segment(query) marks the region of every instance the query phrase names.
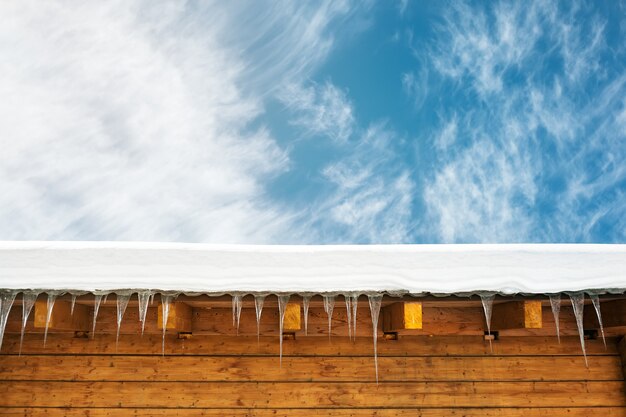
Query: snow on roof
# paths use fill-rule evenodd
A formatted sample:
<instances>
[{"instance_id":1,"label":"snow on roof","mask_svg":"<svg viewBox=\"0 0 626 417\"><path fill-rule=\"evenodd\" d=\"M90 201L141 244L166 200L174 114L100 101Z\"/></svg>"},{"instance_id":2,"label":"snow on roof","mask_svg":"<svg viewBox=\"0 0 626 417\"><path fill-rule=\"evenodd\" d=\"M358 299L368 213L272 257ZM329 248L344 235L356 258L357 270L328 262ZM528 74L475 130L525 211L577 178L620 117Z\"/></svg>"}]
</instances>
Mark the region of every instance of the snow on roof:
<instances>
[{"instance_id":1,"label":"snow on roof","mask_svg":"<svg viewBox=\"0 0 626 417\"><path fill-rule=\"evenodd\" d=\"M193 293L271 292L305 293L386 291L391 293L432 294L454 294L487 291L503 293L550 293L586 290L599 290L620 293L626 291L626 245L553 244L459 245L366 245L288 246L220 245L165 243L81 242L0 242L0 289L24 289L98 291L129 289L147 289Z\"/></svg>"}]
</instances>

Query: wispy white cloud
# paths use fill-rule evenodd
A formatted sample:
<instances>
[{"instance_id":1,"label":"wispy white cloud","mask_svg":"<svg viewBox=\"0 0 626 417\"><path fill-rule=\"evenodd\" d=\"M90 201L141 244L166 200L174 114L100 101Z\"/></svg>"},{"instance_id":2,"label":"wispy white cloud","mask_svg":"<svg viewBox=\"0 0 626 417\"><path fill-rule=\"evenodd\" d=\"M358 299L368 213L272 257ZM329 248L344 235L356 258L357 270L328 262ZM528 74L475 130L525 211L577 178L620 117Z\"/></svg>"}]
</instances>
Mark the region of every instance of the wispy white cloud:
<instances>
[{"instance_id":1,"label":"wispy white cloud","mask_svg":"<svg viewBox=\"0 0 626 417\"><path fill-rule=\"evenodd\" d=\"M412 98L415 110L419 110L422 106L428 94L428 69L423 65L419 70L420 71L403 73L401 80L403 89L406 95Z\"/></svg>"},{"instance_id":2,"label":"wispy white cloud","mask_svg":"<svg viewBox=\"0 0 626 417\"><path fill-rule=\"evenodd\" d=\"M489 242L536 241L591 241L596 228L603 224L624 225L618 219L626 213L616 194L626 181L626 155L623 144L625 136L620 125L620 101L626 92L623 74L616 77L601 66L609 50L605 38L606 22L596 15L582 24L579 17L583 4L577 3L562 11L557 4L537 1L523 4L500 2L488 8L470 6L457 2L447 15L431 50L432 62L443 79L454 83L454 88L479 97L479 110L468 110L461 106L455 110L459 118L443 124L430 136L437 151L438 165L426 181L423 195L431 225L422 232L431 238L446 242L475 241ZM591 83L598 94L590 99L586 89ZM607 235L617 238L623 235L618 226ZM440 144L455 142L453 151Z\"/></svg>"},{"instance_id":3,"label":"wispy white cloud","mask_svg":"<svg viewBox=\"0 0 626 417\"><path fill-rule=\"evenodd\" d=\"M226 242L265 242L277 240L290 227L293 212L266 197L265 181L287 170L289 157L264 127L252 128L252 123L264 110L264 99L283 85L306 78L331 49L334 40L327 30L330 23L351 12L348 2L340 1L304 4L297 2L244 3L214 2L194 4L182 1L158 2L126 1L73 3L24 1L0 3L0 125L3 133L0 142L0 239L95 239L174 240Z\"/></svg>"},{"instance_id":4,"label":"wispy white cloud","mask_svg":"<svg viewBox=\"0 0 626 417\"><path fill-rule=\"evenodd\" d=\"M346 93L328 81L321 85L312 84L306 87L300 84L290 84L280 91L278 96L281 101L294 115L290 123L303 129L307 135L324 135L336 141L344 142L351 136L355 122L353 106Z\"/></svg>"},{"instance_id":5,"label":"wispy white cloud","mask_svg":"<svg viewBox=\"0 0 626 417\"><path fill-rule=\"evenodd\" d=\"M330 193L324 199L313 204L311 211L306 213L306 230L315 234L316 241L330 241L370 243L405 243L411 241L413 234L413 225L412 210L415 186L410 171L394 149L393 141L398 140L397 135L380 122L368 127L351 145L350 156L326 166L323 171L323 175L332 185Z\"/></svg>"}]
</instances>

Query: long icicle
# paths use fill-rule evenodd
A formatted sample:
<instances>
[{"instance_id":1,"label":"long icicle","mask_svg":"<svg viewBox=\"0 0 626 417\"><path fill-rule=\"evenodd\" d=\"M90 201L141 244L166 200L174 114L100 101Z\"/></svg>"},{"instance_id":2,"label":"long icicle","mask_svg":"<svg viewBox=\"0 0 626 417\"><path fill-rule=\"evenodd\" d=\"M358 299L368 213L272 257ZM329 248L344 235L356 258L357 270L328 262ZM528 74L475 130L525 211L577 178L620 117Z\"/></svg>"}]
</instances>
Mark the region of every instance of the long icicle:
<instances>
[{"instance_id":1,"label":"long icicle","mask_svg":"<svg viewBox=\"0 0 626 417\"><path fill-rule=\"evenodd\" d=\"M77 296L76 294L72 294L71 297L71 302L70 315L73 316L73 314L76 302Z\"/></svg>"},{"instance_id":2,"label":"long icicle","mask_svg":"<svg viewBox=\"0 0 626 417\"><path fill-rule=\"evenodd\" d=\"M130 294L116 294L117 318L117 322L116 345L116 353L118 349L119 336L121 324L123 316L128 305L130 297Z\"/></svg>"},{"instance_id":3,"label":"long icicle","mask_svg":"<svg viewBox=\"0 0 626 417\"><path fill-rule=\"evenodd\" d=\"M304 318L305 336L308 335L308 319L310 302L311 296L305 295L302 298L303 310Z\"/></svg>"},{"instance_id":4,"label":"long icicle","mask_svg":"<svg viewBox=\"0 0 626 417\"><path fill-rule=\"evenodd\" d=\"M279 319L279 332L280 336L279 347L279 366L282 367L283 340L283 332L284 318L287 304L289 300L290 296L288 295L278 295Z\"/></svg>"},{"instance_id":5,"label":"long icicle","mask_svg":"<svg viewBox=\"0 0 626 417\"><path fill-rule=\"evenodd\" d=\"M95 294L94 297L94 303L93 318L92 329L91 338L94 339L95 337L95 333L97 318L100 306L102 302L103 296L102 294Z\"/></svg>"},{"instance_id":6,"label":"long icicle","mask_svg":"<svg viewBox=\"0 0 626 417\"><path fill-rule=\"evenodd\" d=\"M596 313L600 328L602 338L605 349L606 350L607 348L605 336L602 319L600 307L600 300L598 295L596 294L589 294L589 296L591 300Z\"/></svg>"},{"instance_id":7,"label":"long icicle","mask_svg":"<svg viewBox=\"0 0 626 417\"><path fill-rule=\"evenodd\" d=\"M162 356L164 356L165 337L169 315L170 307L171 303L175 296L169 295L165 295L161 294L162 318Z\"/></svg>"},{"instance_id":8,"label":"long icicle","mask_svg":"<svg viewBox=\"0 0 626 417\"><path fill-rule=\"evenodd\" d=\"M584 356L585 366L588 367L588 363L586 355L586 350L584 336L583 318L584 300L584 293L569 293L570 299L573 309L579 333L580 340L582 351Z\"/></svg>"},{"instance_id":9,"label":"long icicle","mask_svg":"<svg viewBox=\"0 0 626 417\"><path fill-rule=\"evenodd\" d=\"M352 330L353 340L356 341L356 335L357 315L358 301L359 295L354 293L351 297L352 311Z\"/></svg>"},{"instance_id":10,"label":"long icicle","mask_svg":"<svg viewBox=\"0 0 626 417\"><path fill-rule=\"evenodd\" d=\"M559 319L561 303L561 294L555 294L549 296L551 308L553 314L558 343L560 344L560 330Z\"/></svg>"},{"instance_id":11,"label":"long icicle","mask_svg":"<svg viewBox=\"0 0 626 417\"><path fill-rule=\"evenodd\" d=\"M0 348L1 348L3 340L4 331L8 320L8 316L18 291L7 291L0 294Z\"/></svg>"},{"instance_id":12,"label":"long icicle","mask_svg":"<svg viewBox=\"0 0 626 417\"><path fill-rule=\"evenodd\" d=\"M45 326L44 337L44 347L46 346L48 330L52 315L52 313L54 305L57 295L56 293L48 293L47 302L46 322Z\"/></svg>"},{"instance_id":13,"label":"long icicle","mask_svg":"<svg viewBox=\"0 0 626 417\"><path fill-rule=\"evenodd\" d=\"M488 331L488 335L491 336L491 329L490 331L493 302L496 295L492 294L482 294L480 295L485 317L486 323ZM490 351L493 352L493 347L491 337L489 337Z\"/></svg>"},{"instance_id":14,"label":"long icicle","mask_svg":"<svg viewBox=\"0 0 626 417\"><path fill-rule=\"evenodd\" d=\"M376 382L378 385L379 379L378 369L377 348L378 326L379 315L383 296L383 295L379 294L374 295L368 295L372 322L373 334L374 357L375 367Z\"/></svg>"},{"instance_id":15,"label":"long icicle","mask_svg":"<svg viewBox=\"0 0 626 417\"><path fill-rule=\"evenodd\" d=\"M138 292L138 299L139 319L141 323L141 335L143 336L144 332L146 319L148 308L150 297L151 299L152 292L148 290L149 291L142 291Z\"/></svg>"},{"instance_id":16,"label":"long icicle","mask_svg":"<svg viewBox=\"0 0 626 417\"><path fill-rule=\"evenodd\" d=\"M20 343L19 348L18 355L21 356L21 354L23 343L26 324L33 307L39 294L38 292L27 291L22 293L22 318L20 338Z\"/></svg>"},{"instance_id":17,"label":"long icicle","mask_svg":"<svg viewBox=\"0 0 626 417\"><path fill-rule=\"evenodd\" d=\"M256 322L257 326L257 344L261 343L260 342L260 322L262 314L263 307L264 305L265 295L254 295L255 303Z\"/></svg>"},{"instance_id":18,"label":"long icicle","mask_svg":"<svg viewBox=\"0 0 626 417\"><path fill-rule=\"evenodd\" d=\"M323 296L324 304L324 309L327 315L328 319L328 332L329 342L331 338L332 324L332 317L334 306L335 300L335 296L331 295L325 295Z\"/></svg>"},{"instance_id":19,"label":"long icicle","mask_svg":"<svg viewBox=\"0 0 626 417\"><path fill-rule=\"evenodd\" d=\"M239 329L241 312L242 310L242 296L240 295L233 295L232 298L233 325L233 327L236 327L237 336L239 333Z\"/></svg>"},{"instance_id":20,"label":"long icicle","mask_svg":"<svg viewBox=\"0 0 626 417\"><path fill-rule=\"evenodd\" d=\"M350 340L352 340L352 329L351 310L352 308L351 303L351 299L349 295L344 295L345 302L346 308L346 312L348 328L348 335Z\"/></svg>"}]
</instances>

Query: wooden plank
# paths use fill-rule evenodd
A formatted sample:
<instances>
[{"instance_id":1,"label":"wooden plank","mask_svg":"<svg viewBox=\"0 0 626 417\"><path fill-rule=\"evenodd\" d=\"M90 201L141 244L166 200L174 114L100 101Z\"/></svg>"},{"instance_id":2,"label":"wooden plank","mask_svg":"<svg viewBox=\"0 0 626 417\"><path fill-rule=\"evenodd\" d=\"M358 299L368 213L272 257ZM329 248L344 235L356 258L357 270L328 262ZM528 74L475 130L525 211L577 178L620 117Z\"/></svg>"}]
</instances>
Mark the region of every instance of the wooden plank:
<instances>
[{"instance_id":1,"label":"wooden plank","mask_svg":"<svg viewBox=\"0 0 626 417\"><path fill-rule=\"evenodd\" d=\"M173 416L184 417L291 417L302 415L309 417L435 417L559 417L563 416L574 417L626 417L626 408L618 407L544 408L383 408L368 409L364 408L352 409L231 409L185 409L125 408L89 408L85 409L55 408L17 408L0 409L0 414L10 417L31 417L35 416L54 417L169 417Z\"/></svg>"},{"instance_id":2,"label":"wooden plank","mask_svg":"<svg viewBox=\"0 0 626 417\"><path fill-rule=\"evenodd\" d=\"M0 356L0 380L12 380L107 381L111 380L128 381L325 381L374 381L374 364L372 357L285 357L280 368L276 357L247 357L229 356L175 357L147 356L25 356ZM592 380L596 381L623 380L621 362L618 356L589 356L589 368L584 366L583 358L576 356L512 357L380 357L379 366L380 381L527 381Z\"/></svg>"},{"instance_id":3,"label":"wooden plank","mask_svg":"<svg viewBox=\"0 0 626 417\"><path fill-rule=\"evenodd\" d=\"M378 356L406 356L511 355L519 356L552 355L582 355L578 337L562 336L560 345L555 337L507 337L493 343L493 352L481 336L403 336L396 340L378 339ZM101 334L97 333L94 339L74 338L64 334L48 334L47 346L43 347L43 336L39 334L26 334L22 351L25 354L55 353L60 354L161 354L161 335L147 335L140 337L133 335L121 335L117 349L115 335ZM279 350L278 337L261 337L259 344L255 336L195 336L188 340L177 339L176 335L166 334L165 355L265 355L276 356ZM367 337L360 337L354 342L345 337L333 337L329 343L327 338L309 337L299 337L294 340L284 340L284 356L302 355L321 356L328 355L371 356L373 351L372 339ZM617 338L608 338L606 350L601 340L586 340L587 355L617 355ZM17 354L19 347L19 334L5 334L1 352Z\"/></svg>"},{"instance_id":4,"label":"wooden plank","mask_svg":"<svg viewBox=\"0 0 626 417\"><path fill-rule=\"evenodd\" d=\"M188 305L182 302L174 302L170 304L166 326L167 330L171 330L181 332L192 332L192 308ZM157 309L158 317L157 327L163 330L163 311L162 304L159 305Z\"/></svg>"},{"instance_id":5,"label":"wooden plank","mask_svg":"<svg viewBox=\"0 0 626 417\"><path fill-rule=\"evenodd\" d=\"M615 327L626 327L626 299L622 299L620 300L602 302L600 305L603 324L604 328L608 330ZM587 329L599 329L599 324L596 312L592 305L586 305L583 311L583 317L584 327Z\"/></svg>"},{"instance_id":6,"label":"wooden plank","mask_svg":"<svg viewBox=\"0 0 626 417\"><path fill-rule=\"evenodd\" d=\"M542 306L540 301L516 301L493 304L491 327L493 330L514 329L542 329Z\"/></svg>"},{"instance_id":7,"label":"wooden plank","mask_svg":"<svg viewBox=\"0 0 626 417\"><path fill-rule=\"evenodd\" d=\"M294 303L288 303L286 306L284 319L283 324L283 332L293 332L298 331L302 329L301 318L301 311L300 304Z\"/></svg>"},{"instance_id":8,"label":"wooden plank","mask_svg":"<svg viewBox=\"0 0 626 417\"><path fill-rule=\"evenodd\" d=\"M219 382L55 382L10 381L0 383L0 406L35 407L210 407L223 408L259 408L390 407L479 407L500 406L503 402L512 407L540 407L557 406L582 407L609 406L620 407L626 405L623 389L623 381L613 382L465 382L367 383L316 383L298 384L279 382L224 383Z\"/></svg>"},{"instance_id":9,"label":"wooden plank","mask_svg":"<svg viewBox=\"0 0 626 417\"><path fill-rule=\"evenodd\" d=\"M71 303L66 301L56 300L53 306L48 327L49 332L54 330L67 331L86 331L90 330L91 314L88 307L84 305L75 305L73 315L71 311ZM47 299L40 299L35 301L33 327L45 330L47 318Z\"/></svg>"},{"instance_id":10,"label":"wooden plank","mask_svg":"<svg viewBox=\"0 0 626 417\"><path fill-rule=\"evenodd\" d=\"M399 302L383 307L382 311L383 332L397 332L403 330L417 330L422 329L422 303L418 302Z\"/></svg>"}]
</instances>

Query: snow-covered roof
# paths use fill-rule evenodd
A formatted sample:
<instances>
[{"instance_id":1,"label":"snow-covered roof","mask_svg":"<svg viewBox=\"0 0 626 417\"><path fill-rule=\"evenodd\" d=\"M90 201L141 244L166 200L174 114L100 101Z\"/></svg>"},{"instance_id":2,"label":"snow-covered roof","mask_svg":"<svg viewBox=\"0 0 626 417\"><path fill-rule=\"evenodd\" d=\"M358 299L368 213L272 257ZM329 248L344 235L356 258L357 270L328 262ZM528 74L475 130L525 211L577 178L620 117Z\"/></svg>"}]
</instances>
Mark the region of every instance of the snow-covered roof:
<instances>
[{"instance_id":1,"label":"snow-covered roof","mask_svg":"<svg viewBox=\"0 0 626 417\"><path fill-rule=\"evenodd\" d=\"M0 289L29 289L91 291L130 289L147 289L193 293L272 292L305 293L386 291L391 293L432 294L453 294L489 291L504 293L550 293L585 290L598 290L622 293L626 288L626 245L551 244L461 245L381 245L273 246L118 242L0 242Z\"/></svg>"}]
</instances>

